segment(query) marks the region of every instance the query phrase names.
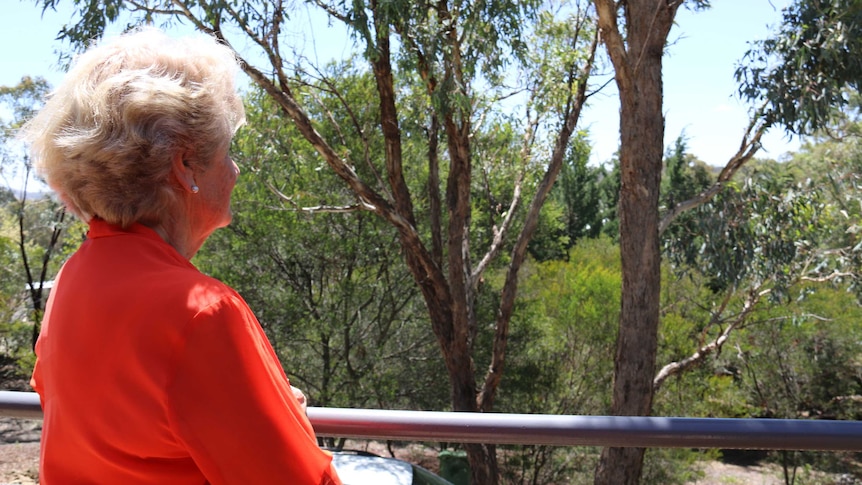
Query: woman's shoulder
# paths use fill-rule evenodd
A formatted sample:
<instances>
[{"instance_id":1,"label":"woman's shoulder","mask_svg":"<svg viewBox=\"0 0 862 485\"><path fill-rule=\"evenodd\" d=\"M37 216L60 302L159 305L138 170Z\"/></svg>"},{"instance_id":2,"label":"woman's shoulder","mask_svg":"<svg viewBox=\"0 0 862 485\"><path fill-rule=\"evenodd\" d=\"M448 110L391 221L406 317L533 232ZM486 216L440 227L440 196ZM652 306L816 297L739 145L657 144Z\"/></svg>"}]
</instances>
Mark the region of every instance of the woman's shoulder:
<instances>
[{"instance_id":1,"label":"woman's shoulder","mask_svg":"<svg viewBox=\"0 0 862 485\"><path fill-rule=\"evenodd\" d=\"M157 290L161 295L154 295L154 299L165 303L160 311L165 314L164 323L177 328L187 328L187 324L193 327L208 323L220 325L235 324L243 326L250 321L256 321L252 311L238 293L229 286L217 279L195 271L179 271L167 276L167 280Z\"/></svg>"},{"instance_id":2,"label":"woman's shoulder","mask_svg":"<svg viewBox=\"0 0 862 485\"><path fill-rule=\"evenodd\" d=\"M219 301L225 301L242 300L236 291L228 285L218 279L200 272L193 268L177 268L166 275L167 285L171 287L164 289L178 295L183 295L187 298L189 306L201 307L210 305Z\"/></svg>"}]
</instances>

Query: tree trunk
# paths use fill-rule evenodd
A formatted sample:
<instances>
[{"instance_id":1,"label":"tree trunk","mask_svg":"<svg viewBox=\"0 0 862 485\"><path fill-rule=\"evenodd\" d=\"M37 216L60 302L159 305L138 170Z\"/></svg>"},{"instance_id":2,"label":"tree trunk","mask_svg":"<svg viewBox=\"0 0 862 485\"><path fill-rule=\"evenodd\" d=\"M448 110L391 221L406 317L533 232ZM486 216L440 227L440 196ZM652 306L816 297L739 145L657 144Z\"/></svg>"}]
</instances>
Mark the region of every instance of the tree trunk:
<instances>
[{"instance_id":1,"label":"tree trunk","mask_svg":"<svg viewBox=\"0 0 862 485\"><path fill-rule=\"evenodd\" d=\"M622 296L619 330L615 360L612 414L619 416L644 416L650 414L652 403L652 380L655 373L660 293L659 213L658 208L663 151L664 125L662 110L662 52L676 10L664 0L630 0L625 7L626 40L619 32L614 1L596 0L603 37L614 66L621 104L620 119L620 157L621 183L619 203L621 260L622 266ZM632 448L605 448L602 453L596 472L595 483L611 485L638 484L642 472L644 449Z\"/></svg>"},{"instance_id":2,"label":"tree trunk","mask_svg":"<svg viewBox=\"0 0 862 485\"><path fill-rule=\"evenodd\" d=\"M621 184L619 204L620 224L620 245L622 269L622 295L620 321L615 362L612 414L619 416L644 416L650 413L652 402L652 379L655 373L660 287L660 260L658 234L658 201L663 145L663 119L661 111L661 74L660 62L651 79L648 75L650 62L646 60L639 70L644 76L634 93L621 93ZM621 484L637 484L640 477L644 450L632 448L604 449L596 483Z\"/></svg>"},{"instance_id":3,"label":"tree trunk","mask_svg":"<svg viewBox=\"0 0 862 485\"><path fill-rule=\"evenodd\" d=\"M467 341L464 338L446 341L443 354L451 384L451 400L453 404L453 410L457 412L479 412L477 401L477 386L475 378L475 367ZM499 477L495 446L483 444L466 444L465 449L470 466L471 484L496 485ZM445 323L439 325L434 323L435 327L443 328L453 326ZM441 308L441 313L445 313L448 308Z\"/></svg>"}]
</instances>

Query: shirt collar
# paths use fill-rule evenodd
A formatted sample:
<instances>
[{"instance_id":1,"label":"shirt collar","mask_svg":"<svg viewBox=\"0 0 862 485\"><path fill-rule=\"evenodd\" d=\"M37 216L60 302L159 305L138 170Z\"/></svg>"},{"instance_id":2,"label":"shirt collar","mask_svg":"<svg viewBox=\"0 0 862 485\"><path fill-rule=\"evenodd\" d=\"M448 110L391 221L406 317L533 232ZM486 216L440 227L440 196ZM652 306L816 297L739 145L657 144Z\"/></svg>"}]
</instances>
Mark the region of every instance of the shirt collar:
<instances>
[{"instance_id":1,"label":"shirt collar","mask_svg":"<svg viewBox=\"0 0 862 485\"><path fill-rule=\"evenodd\" d=\"M125 229L118 225L111 224L101 218L93 217L89 222L89 230L87 236L91 239L96 239L100 238L126 234L135 234L143 236L149 239L156 240L166 244L165 242L154 230L139 223L134 223Z\"/></svg>"},{"instance_id":2,"label":"shirt collar","mask_svg":"<svg viewBox=\"0 0 862 485\"><path fill-rule=\"evenodd\" d=\"M125 229L118 225L112 224L98 217L93 217L89 222L89 229L87 235L87 239L97 239L116 236L129 235L137 235L154 242L175 257L189 266L194 267L194 265L181 255L154 230L142 224L135 222Z\"/></svg>"}]
</instances>

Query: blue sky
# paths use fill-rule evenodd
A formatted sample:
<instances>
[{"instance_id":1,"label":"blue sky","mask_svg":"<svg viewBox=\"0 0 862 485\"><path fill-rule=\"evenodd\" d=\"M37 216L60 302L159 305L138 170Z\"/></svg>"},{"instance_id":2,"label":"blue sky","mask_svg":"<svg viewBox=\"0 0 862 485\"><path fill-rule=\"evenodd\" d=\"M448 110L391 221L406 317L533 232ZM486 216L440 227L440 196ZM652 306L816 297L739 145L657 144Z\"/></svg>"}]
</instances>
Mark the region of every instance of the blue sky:
<instances>
[{"instance_id":1,"label":"blue sky","mask_svg":"<svg viewBox=\"0 0 862 485\"><path fill-rule=\"evenodd\" d=\"M671 44L664 59L666 131L666 144L670 144L682 133L687 137L690 152L711 165L723 165L738 147L747 122L747 108L736 100L733 73L749 42L766 37L782 18L780 12L791 0L712 0L713 7L707 11L691 12L682 8L670 36ZM3 47L0 85L14 85L25 75L42 75L56 86L63 76L57 68L55 50L61 45L54 40L58 31L70 18L70 11L42 13L31 1L4 0L4 10L0 20L0 43ZM599 163L611 157L616 150L618 141L618 103L612 82L609 90L594 97L582 117L581 126L589 129L594 147L593 161ZM784 153L798 149L798 141L789 139L780 131L773 131L764 136L764 150L757 155L780 158ZM346 51L350 48L346 40L322 31L326 26L318 25L316 38L336 39L337 45L309 44L308 49L330 52ZM295 20L297 25L310 25L307 21ZM61 5L69 6L73 2L66 0Z\"/></svg>"},{"instance_id":2,"label":"blue sky","mask_svg":"<svg viewBox=\"0 0 862 485\"><path fill-rule=\"evenodd\" d=\"M791 0L711 0L712 8L702 12L679 11L676 24L668 37L671 42L663 62L666 126L666 147L684 132L688 138L690 152L712 165L724 165L738 149L744 131L748 124L747 107L734 98L737 88L733 75L737 65L752 41L763 39L780 24L781 9L791 4ZM763 138L764 149L756 156L780 159L785 152L798 150L799 141L787 139L783 131L774 129ZM601 129L594 125L593 130L598 150L609 149L608 157L615 149L618 138L608 139L609 133L617 135L604 123ZM588 118L607 123L607 118L600 115L594 107ZM615 99L613 109L619 109Z\"/></svg>"}]
</instances>

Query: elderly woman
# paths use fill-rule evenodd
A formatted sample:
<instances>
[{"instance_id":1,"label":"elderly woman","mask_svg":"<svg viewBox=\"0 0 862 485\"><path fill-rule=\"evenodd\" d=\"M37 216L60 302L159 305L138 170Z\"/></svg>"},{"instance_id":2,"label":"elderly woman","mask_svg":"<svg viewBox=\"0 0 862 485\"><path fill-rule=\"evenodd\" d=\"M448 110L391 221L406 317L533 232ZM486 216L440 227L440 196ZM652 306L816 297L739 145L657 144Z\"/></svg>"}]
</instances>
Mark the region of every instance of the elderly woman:
<instances>
[{"instance_id":1,"label":"elderly woman","mask_svg":"<svg viewBox=\"0 0 862 485\"><path fill-rule=\"evenodd\" d=\"M31 383L38 393L45 413L40 468L40 483L169 484L340 484L328 454L319 449L311 426L257 320L242 298L228 286L199 272L189 261L213 231L231 222L230 198L239 170L227 153L232 137L245 115L233 82L238 64L231 50L208 37L174 39L149 28L121 36L80 55L65 80L24 132L32 143L35 167L70 210L89 225L88 238L61 269L51 294L36 350L38 359Z\"/></svg>"}]
</instances>

